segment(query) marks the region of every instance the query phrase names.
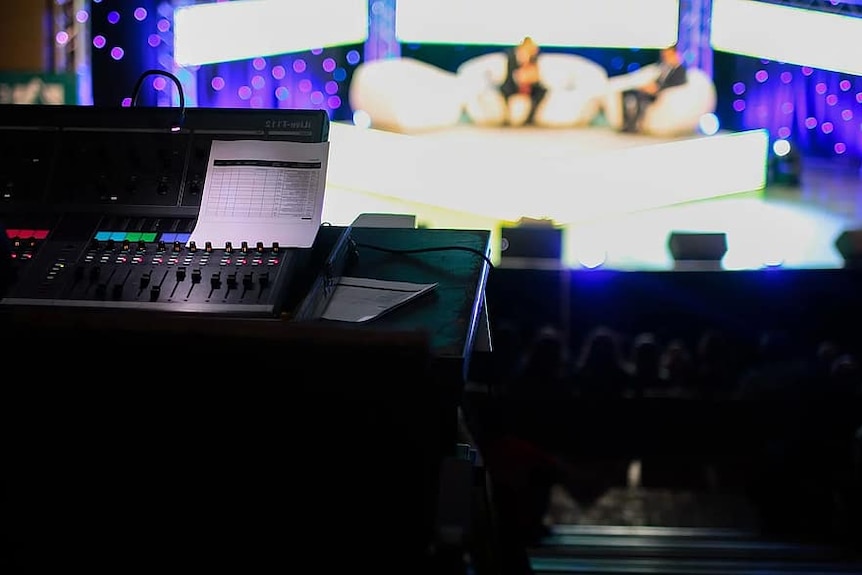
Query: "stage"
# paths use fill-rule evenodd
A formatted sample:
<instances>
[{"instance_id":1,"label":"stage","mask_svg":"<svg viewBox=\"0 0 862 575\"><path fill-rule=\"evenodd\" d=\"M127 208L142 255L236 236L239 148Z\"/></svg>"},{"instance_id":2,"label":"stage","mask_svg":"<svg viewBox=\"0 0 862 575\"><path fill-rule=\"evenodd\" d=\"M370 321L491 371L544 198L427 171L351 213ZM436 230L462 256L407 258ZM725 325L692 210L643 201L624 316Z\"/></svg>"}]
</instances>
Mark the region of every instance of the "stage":
<instances>
[{"instance_id":1,"label":"stage","mask_svg":"<svg viewBox=\"0 0 862 575\"><path fill-rule=\"evenodd\" d=\"M564 229L563 263L570 266L597 265L621 269L673 269L673 260L666 246L670 231L725 231L728 235L728 252L722 263L725 269L749 269L778 264L793 267L841 267L843 260L834 248L834 239L844 229L858 224L858 171L833 175L829 166L811 171L798 188L770 186L765 178L769 151L765 130L669 138L617 133L603 126L571 129L477 127L468 125L417 135L406 135L333 122L324 219L336 225L348 225L359 213L407 213L415 215L420 226L491 229L495 263L500 261L500 229L522 218L545 219ZM839 209L816 200L824 182L833 182L844 196Z\"/></svg>"}]
</instances>

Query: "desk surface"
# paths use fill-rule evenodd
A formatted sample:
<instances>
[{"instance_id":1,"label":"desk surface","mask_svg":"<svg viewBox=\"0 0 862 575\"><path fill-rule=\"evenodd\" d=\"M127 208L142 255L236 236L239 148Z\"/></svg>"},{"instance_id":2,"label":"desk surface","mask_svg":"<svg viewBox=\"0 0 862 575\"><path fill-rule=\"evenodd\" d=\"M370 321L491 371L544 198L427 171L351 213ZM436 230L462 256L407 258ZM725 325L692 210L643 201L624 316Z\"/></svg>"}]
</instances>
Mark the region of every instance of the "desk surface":
<instances>
[{"instance_id":1,"label":"desk surface","mask_svg":"<svg viewBox=\"0 0 862 575\"><path fill-rule=\"evenodd\" d=\"M437 357L463 359L469 356L477 328L489 267L482 254L488 255L490 244L490 231L480 230L354 228L351 233L357 247L358 257L355 263L346 270L346 275L386 280L419 283L438 283L437 289L366 324L362 324L361 329L393 331L425 331L429 337L432 350ZM351 328L358 326L321 320Z\"/></svg>"}]
</instances>

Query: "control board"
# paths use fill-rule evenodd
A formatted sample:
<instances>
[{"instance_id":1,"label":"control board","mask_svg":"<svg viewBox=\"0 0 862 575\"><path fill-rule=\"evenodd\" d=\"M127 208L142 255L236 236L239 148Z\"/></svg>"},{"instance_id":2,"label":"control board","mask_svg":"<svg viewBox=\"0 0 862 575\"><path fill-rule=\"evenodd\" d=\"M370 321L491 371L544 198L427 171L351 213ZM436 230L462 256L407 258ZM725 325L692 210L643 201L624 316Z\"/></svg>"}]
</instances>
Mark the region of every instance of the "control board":
<instances>
[{"instance_id":1,"label":"control board","mask_svg":"<svg viewBox=\"0 0 862 575\"><path fill-rule=\"evenodd\" d=\"M330 125L325 111L312 110L188 109L179 125L176 108L118 108L0 105L0 231L5 239L1 306L24 306L155 310L247 316L294 315L304 299L296 294L301 277L303 286L315 286L313 266L328 265L328 273L345 259L347 229L319 232L314 248L295 248L249 238L238 245L190 242L200 209L212 141L247 139L319 142L327 140Z\"/></svg>"}]
</instances>

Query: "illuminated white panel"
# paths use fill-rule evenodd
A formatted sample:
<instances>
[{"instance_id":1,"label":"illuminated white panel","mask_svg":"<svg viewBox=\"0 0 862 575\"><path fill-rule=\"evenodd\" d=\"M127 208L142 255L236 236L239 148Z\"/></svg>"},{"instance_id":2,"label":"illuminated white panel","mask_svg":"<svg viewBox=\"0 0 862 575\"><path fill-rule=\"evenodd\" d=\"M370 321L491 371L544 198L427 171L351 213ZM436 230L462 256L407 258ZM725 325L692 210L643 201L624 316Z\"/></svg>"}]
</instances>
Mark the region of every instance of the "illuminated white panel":
<instances>
[{"instance_id":1,"label":"illuminated white panel","mask_svg":"<svg viewBox=\"0 0 862 575\"><path fill-rule=\"evenodd\" d=\"M558 131L519 129L466 127L417 135L411 135L353 126L334 122L330 131L331 144L327 186L379 195L504 221L517 221L520 217L550 218L559 223L575 223L617 214L764 189L769 137L765 129L664 141L652 138L627 137L601 127Z\"/></svg>"},{"instance_id":2,"label":"illuminated white panel","mask_svg":"<svg viewBox=\"0 0 862 575\"><path fill-rule=\"evenodd\" d=\"M678 0L532 0L528 2L515 0L398 0L396 7L396 34L399 41L409 43L512 45L528 34L542 46L574 46L660 48L677 42L679 5Z\"/></svg>"},{"instance_id":3,"label":"illuminated white panel","mask_svg":"<svg viewBox=\"0 0 862 575\"><path fill-rule=\"evenodd\" d=\"M179 66L197 65L238 60L347 44L362 43L367 39L368 21L367 0L248 0L240 2L224 2L194 5L177 8L174 13L174 58Z\"/></svg>"},{"instance_id":4,"label":"illuminated white panel","mask_svg":"<svg viewBox=\"0 0 862 575\"><path fill-rule=\"evenodd\" d=\"M862 18L744 0L714 0L711 24L711 44L715 50L754 57L858 75L862 75L862 60L859 56L862 45Z\"/></svg>"}]
</instances>

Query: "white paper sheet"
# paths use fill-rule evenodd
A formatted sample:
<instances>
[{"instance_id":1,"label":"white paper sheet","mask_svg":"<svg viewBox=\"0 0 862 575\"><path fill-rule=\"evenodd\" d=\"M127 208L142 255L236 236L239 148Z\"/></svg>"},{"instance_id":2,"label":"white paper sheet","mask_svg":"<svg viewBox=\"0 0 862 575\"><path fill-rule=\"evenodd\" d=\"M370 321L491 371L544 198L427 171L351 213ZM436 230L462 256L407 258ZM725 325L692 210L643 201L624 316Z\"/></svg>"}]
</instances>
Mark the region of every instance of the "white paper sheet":
<instances>
[{"instance_id":1,"label":"white paper sheet","mask_svg":"<svg viewBox=\"0 0 862 575\"><path fill-rule=\"evenodd\" d=\"M351 277L342 277L322 315L323 319L358 323L368 321L381 315L433 290L437 287L438 283L422 284Z\"/></svg>"},{"instance_id":2,"label":"white paper sheet","mask_svg":"<svg viewBox=\"0 0 862 575\"><path fill-rule=\"evenodd\" d=\"M189 240L202 247L208 240L217 249L230 242L236 247L246 240L250 246L262 241L267 247L276 242L282 247L311 247L321 223L329 152L329 142L311 143L253 140L223 141L219 140L212 143L198 220Z\"/></svg>"}]
</instances>

